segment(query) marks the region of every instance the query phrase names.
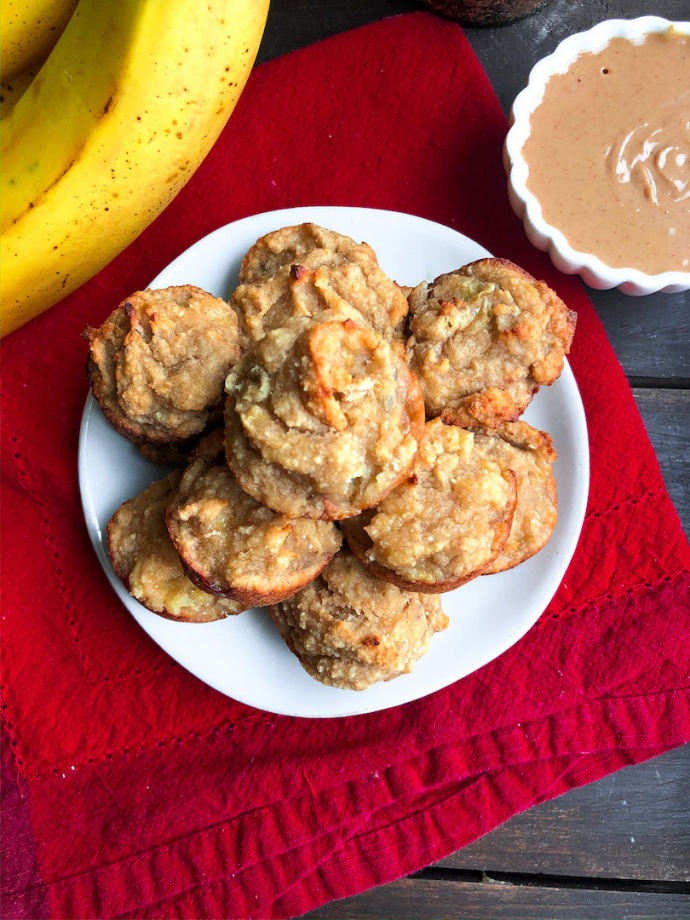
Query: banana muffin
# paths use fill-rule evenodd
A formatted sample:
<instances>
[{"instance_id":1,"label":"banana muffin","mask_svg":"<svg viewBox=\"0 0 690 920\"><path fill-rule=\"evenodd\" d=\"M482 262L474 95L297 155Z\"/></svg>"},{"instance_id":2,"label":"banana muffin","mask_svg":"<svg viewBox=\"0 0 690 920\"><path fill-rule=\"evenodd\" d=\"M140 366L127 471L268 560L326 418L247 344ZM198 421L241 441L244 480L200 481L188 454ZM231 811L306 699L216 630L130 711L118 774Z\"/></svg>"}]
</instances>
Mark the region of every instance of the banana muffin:
<instances>
[{"instance_id":1,"label":"banana muffin","mask_svg":"<svg viewBox=\"0 0 690 920\"><path fill-rule=\"evenodd\" d=\"M129 438L143 456L155 463L166 466L179 467L186 465L192 451L197 446L201 436L198 438L190 439L181 443L164 443L140 439Z\"/></svg>"},{"instance_id":2,"label":"banana muffin","mask_svg":"<svg viewBox=\"0 0 690 920\"><path fill-rule=\"evenodd\" d=\"M387 276L372 258L359 252L338 252L327 249L313 249L301 255L299 259L276 269L272 274L238 286L232 295L231 302L238 315L240 340L243 349L262 338L268 331L282 325L290 317L313 317L324 311L335 312L360 324L369 326L390 340L403 340L403 321L408 311L408 301L401 288Z\"/></svg>"},{"instance_id":3,"label":"banana muffin","mask_svg":"<svg viewBox=\"0 0 690 920\"><path fill-rule=\"evenodd\" d=\"M393 490L375 508L341 523L342 530L351 549L375 575L408 590L435 593L451 590L483 573L503 549L508 539L516 503L516 476L504 461L491 457L488 437L435 419L427 422L419 452L404 481Z\"/></svg>"},{"instance_id":4,"label":"banana muffin","mask_svg":"<svg viewBox=\"0 0 690 920\"><path fill-rule=\"evenodd\" d=\"M427 416L435 417L444 412L459 424L481 424L490 428L519 418L540 386L552 384L560 374L573 337L577 317L550 288L510 262L500 259L483 259L467 265L457 271L439 276L435 281L418 285L409 296L410 309L408 351L408 362L419 378L424 395Z\"/></svg>"},{"instance_id":5,"label":"banana muffin","mask_svg":"<svg viewBox=\"0 0 690 920\"><path fill-rule=\"evenodd\" d=\"M331 520L343 519L375 504L404 477L417 451L424 424L424 410L420 387L399 351L373 330L328 313L318 319L294 318L256 342L229 375L226 384L228 395L225 414L227 459L241 487L258 501L286 515Z\"/></svg>"},{"instance_id":6,"label":"banana muffin","mask_svg":"<svg viewBox=\"0 0 690 920\"><path fill-rule=\"evenodd\" d=\"M344 689L363 690L380 681L387 681L413 670L415 662L427 652L432 634L447 628L448 622L437 596L419 594L402 590L373 576L351 553L342 550L317 579L288 600L271 608L271 616L285 641L309 675L324 684Z\"/></svg>"},{"instance_id":7,"label":"banana muffin","mask_svg":"<svg viewBox=\"0 0 690 920\"><path fill-rule=\"evenodd\" d=\"M93 394L106 416L119 432L133 441L178 444L190 443L222 414L223 384L229 370L240 359L236 313L228 303L191 285L137 292L121 303L99 328L87 327L84 334L90 345L87 369Z\"/></svg>"},{"instance_id":8,"label":"banana muffin","mask_svg":"<svg viewBox=\"0 0 690 920\"><path fill-rule=\"evenodd\" d=\"M553 472L553 464L557 458L551 437L546 433L534 428L524 421L505 423L497 429L480 429L487 438L484 442L487 455L506 464L516 475L517 500L509 538L504 548L493 562L484 570L483 574L491 574L512 568L534 555L547 544L556 526L558 514L556 484Z\"/></svg>"},{"instance_id":9,"label":"banana muffin","mask_svg":"<svg viewBox=\"0 0 690 920\"><path fill-rule=\"evenodd\" d=\"M242 490L225 461L222 430L216 430L202 440L183 476L176 495L168 508L167 523L170 536L191 578L198 586L219 596L236 599L246 607L278 602L291 595L316 577L340 548L342 537L336 526L329 522L286 517L273 511L256 501Z\"/></svg>"},{"instance_id":10,"label":"banana muffin","mask_svg":"<svg viewBox=\"0 0 690 920\"><path fill-rule=\"evenodd\" d=\"M361 254L376 262L377 258L373 249L367 243L358 243L350 237L321 227L313 223L305 223L295 226L290 226L273 231L260 238L249 250L242 261L239 279L242 284L252 282L272 275L281 267L300 260L305 254L313 250L330 250L335 253L352 254Z\"/></svg>"},{"instance_id":11,"label":"banana muffin","mask_svg":"<svg viewBox=\"0 0 690 920\"><path fill-rule=\"evenodd\" d=\"M170 539L166 526L166 509L175 496L182 472L177 470L161 481L155 482L136 497L124 503L113 516L107 528L108 549L114 570L132 596L151 611L165 618L185 622L199 623L213 621L240 613L246 607L233 600L224 600L201 590L192 583L183 570L182 564Z\"/></svg>"}]
</instances>

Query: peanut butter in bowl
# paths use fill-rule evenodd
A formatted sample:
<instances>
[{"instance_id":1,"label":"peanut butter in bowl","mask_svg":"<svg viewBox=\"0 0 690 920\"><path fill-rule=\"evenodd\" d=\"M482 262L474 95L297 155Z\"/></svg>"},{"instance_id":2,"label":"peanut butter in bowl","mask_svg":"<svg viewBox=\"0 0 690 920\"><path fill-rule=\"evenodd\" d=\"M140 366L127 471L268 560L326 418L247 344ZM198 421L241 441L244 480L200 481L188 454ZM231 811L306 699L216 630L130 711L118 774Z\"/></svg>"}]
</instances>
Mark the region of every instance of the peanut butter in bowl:
<instances>
[{"instance_id":1,"label":"peanut butter in bowl","mask_svg":"<svg viewBox=\"0 0 690 920\"><path fill-rule=\"evenodd\" d=\"M528 236L538 248L549 250L555 266L568 273L579 272L587 283L596 288L618 287L630 295L690 289L690 23L671 23L655 16L636 20L607 22L564 41L556 51L534 68L527 89L516 99L513 110L514 123L505 142L511 204L524 222Z\"/></svg>"}]
</instances>

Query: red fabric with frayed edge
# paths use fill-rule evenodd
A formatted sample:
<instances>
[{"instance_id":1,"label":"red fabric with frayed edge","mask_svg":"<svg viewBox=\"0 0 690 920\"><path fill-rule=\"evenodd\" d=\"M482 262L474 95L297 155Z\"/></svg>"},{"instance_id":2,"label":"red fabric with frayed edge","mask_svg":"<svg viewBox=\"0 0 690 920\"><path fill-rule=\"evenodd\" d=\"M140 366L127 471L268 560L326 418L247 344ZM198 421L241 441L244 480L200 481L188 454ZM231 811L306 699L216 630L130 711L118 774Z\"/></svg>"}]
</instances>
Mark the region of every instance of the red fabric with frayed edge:
<instances>
[{"instance_id":1,"label":"red fabric with frayed edge","mask_svg":"<svg viewBox=\"0 0 690 920\"><path fill-rule=\"evenodd\" d=\"M8 338L2 345L3 556L4 874L2 917L287 917L411 872L470 842L522 809L690 740L689 660L690 553L621 369L579 281L559 274L528 242L508 203L500 153L507 122L459 27L423 13L396 17L325 41L256 69L227 128L201 168L163 215L125 252L71 297ZM224 697L179 668L139 629L110 589L84 532L75 465L80 418L86 396L84 324L99 324L120 300L146 283L187 246L218 226L256 212L308 204L365 206L408 212L447 224L548 281L580 316L571 362L585 403L591 441L591 493L582 539L559 591L537 626L500 658L436 695L384 713L323 722L266 715Z\"/></svg>"}]
</instances>

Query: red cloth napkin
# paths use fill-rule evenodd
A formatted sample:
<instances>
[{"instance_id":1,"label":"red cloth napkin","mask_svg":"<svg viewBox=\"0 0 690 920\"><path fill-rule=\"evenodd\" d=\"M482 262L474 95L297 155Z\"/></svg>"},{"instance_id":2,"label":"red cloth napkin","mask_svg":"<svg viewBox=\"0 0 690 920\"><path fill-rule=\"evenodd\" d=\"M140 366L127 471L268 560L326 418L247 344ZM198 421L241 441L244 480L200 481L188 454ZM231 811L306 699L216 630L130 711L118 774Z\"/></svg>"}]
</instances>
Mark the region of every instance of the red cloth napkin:
<instances>
[{"instance_id":1,"label":"red cloth napkin","mask_svg":"<svg viewBox=\"0 0 690 920\"><path fill-rule=\"evenodd\" d=\"M141 238L80 291L4 341L2 352L4 571L2 710L4 720L3 917L287 917L419 869L478 837L519 811L690 739L688 632L690 554L621 369L578 281L558 274L527 242L508 205L501 156L506 120L459 26L422 13L396 17L323 42L257 68L223 136L189 185ZM248 708L210 689L169 659L134 622L110 588L85 534L77 486L77 433L85 397L83 326L103 319L120 299L142 286L187 246L219 225L259 211L309 203L366 206L405 211L448 224L548 281L580 316L571 361L584 399L590 432L592 473L590 503L580 545L558 593L537 625L509 651L477 672L436 694L384 713L324 721L281 717Z\"/></svg>"}]
</instances>

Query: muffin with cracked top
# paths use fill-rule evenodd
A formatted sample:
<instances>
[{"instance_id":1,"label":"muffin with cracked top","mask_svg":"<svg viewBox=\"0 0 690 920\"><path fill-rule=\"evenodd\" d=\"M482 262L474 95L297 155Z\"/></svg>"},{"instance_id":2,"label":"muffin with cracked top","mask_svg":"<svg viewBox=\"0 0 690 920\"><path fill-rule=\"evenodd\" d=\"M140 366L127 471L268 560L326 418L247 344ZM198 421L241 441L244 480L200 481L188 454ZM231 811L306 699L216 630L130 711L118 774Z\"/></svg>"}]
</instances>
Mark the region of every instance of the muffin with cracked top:
<instances>
[{"instance_id":1,"label":"muffin with cracked top","mask_svg":"<svg viewBox=\"0 0 690 920\"><path fill-rule=\"evenodd\" d=\"M188 446L222 414L223 380L240 355L236 314L228 303L191 284L137 292L121 303L99 328L87 326L84 336L89 342L87 369L93 394L106 416L119 432L137 444Z\"/></svg>"},{"instance_id":2,"label":"muffin with cracked top","mask_svg":"<svg viewBox=\"0 0 690 920\"><path fill-rule=\"evenodd\" d=\"M377 258L373 249L367 243L358 243L352 238L310 222L286 227L270 232L257 240L244 257L241 266L239 279L241 284L250 283L273 274L283 267L302 260L306 254L314 250L327 250L355 258L362 255L377 263Z\"/></svg>"},{"instance_id":3,"label":"muffin with cracked top","mask_svg":"<svg viewBox=\"0 0 690 920\"><path fill-rule=\"evenodd\" d=\"M163 480L155 482L141 493L123 504L114 514L107 528L108 549L114 570L132 596L148 609L164 618L185 622L202 623L216 620L240 613L247 607L235 601L218 598L194 585L186 574L166 528L166 511L169 504L175 498L182 471L176 470Z\"/></svg>"},{"instance_id":4,"label":"muffin with cracked top","mask_svg":"<svg viewBox=\"0 0 690 920\"><path fill-rule=\"evenodd\" d=\"M360 324L369 326L388 339L403 341L403 321L407 314L409 305L403 290L383 272L374 259L360 252L343 252L326 249L314 249L301 254L299 258L279 267L271 274L237 286L230 300L238 315L241 346L245 348L292 317L313 317L324 311L336 312Z\"/></svg>"},{"instance_id":5,"label":"muffin with cracked top","mask_svg":"<svg viewBox=\"0 0 690 920\"><path fill-rule=\"evenodd\" d=\"M342 522L341 527L349 546L362 562L377 576L407 590L432 593L449 591L483 573L504 548L508 539L516 503L515 475L505 461L490 456L487 437L435 419L427 422L419 453L404 480L373 508L356 517Z\"/></svg>"},{"instance_id":6,"label":"muffin with cracked top","mask_svg":"<svg viewBox=\"0 0 690 920\"><path fill-rule=\"evenodd\" d=\"M290 516L340 520L375 504L404 477L415 456L425 420L420 386L397 349L373 330L331 314L323 314L317 319L297 318L272 331L253 346L229 375L225 386L228 393L225 416L227 460L241 487L259 502Z\"/></svg>"},{"instance_id":7,"label":"muffin with cracked top","mask_svg":"<svg viewBox=\"0 0 690 920\"><path fill-rule=\"evenodd\" d=\"M310 676L327 685L344 689L363 690L380 681L388 681L413 670L415 662L427 652L432 635L447 628L448 619L442 610L438 597L405 591L375 577L348 551L341 551L316 580L288 600L271 608L271 616L288 646Z\"/></svg>"},{"instance_id":8,"label":"muffin with cracked top","mask_svg":"<svg viewBox=\"0 0 690 920\"><path fill-rule=\"evenodd\" d=\"M541 385L551 385L560 374L573 337L577 317L552 290L507 260L486 258L469 264L456 271L439 276L435 281L418 285L409 296L410 305L408 359L422 386L427 416L436 417L443 413L458 424L477 424L493 427L519 418Z\"/></svg>"},{"instance_id":9,"label":"muffin with cracked top","mask_svg":"<svg viewBox=\"0 0 690 920\"><path fill-rule=\"evenodd\" d=\"M343 537L332 522L289 517L275 512L258 502L240 488L225 460L222 429L217 429L202 440L183 475L178 490L167 510L168 531L191 579L201 588L221 597L231 598L248 607L275 603L291 595L316 577L340 548Z\"/></svg>"}]
</instances>

